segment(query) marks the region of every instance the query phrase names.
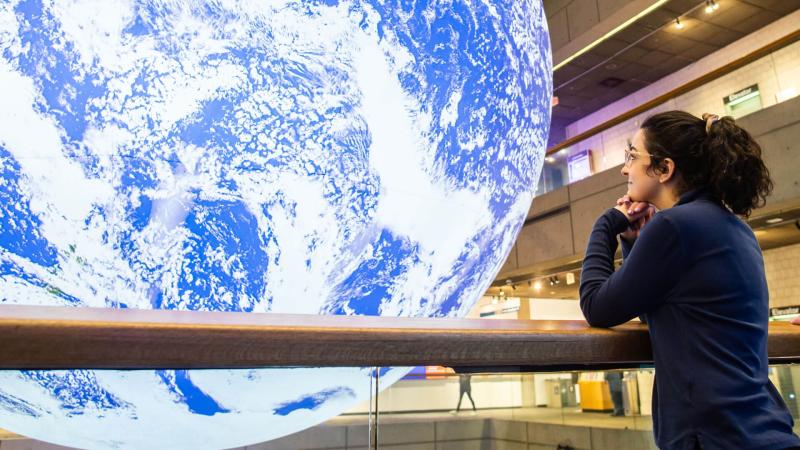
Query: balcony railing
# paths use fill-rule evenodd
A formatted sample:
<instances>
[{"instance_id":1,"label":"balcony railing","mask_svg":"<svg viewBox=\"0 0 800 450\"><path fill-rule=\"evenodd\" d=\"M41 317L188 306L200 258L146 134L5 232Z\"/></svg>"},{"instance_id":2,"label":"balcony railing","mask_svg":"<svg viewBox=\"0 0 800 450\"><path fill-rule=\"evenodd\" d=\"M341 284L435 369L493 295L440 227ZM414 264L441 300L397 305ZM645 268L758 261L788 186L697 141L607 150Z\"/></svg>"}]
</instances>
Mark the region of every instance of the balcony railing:
<instances>
[{"instance_id":1,"label":"balcony railing","mask_svg":"<svg viewBox=\"0 0 800 450\"><path fill-rule=\"evenodd\" d=\"M455 367L511 368L537 370L646 364L653 360L646 325L631 323L610 329L592 328L582 321L492 320L471 319L293 315L221 312L76 308L1 305L0 310L0 369L52 369L237 368L279 366L398 366L439 365ZM800 326L773 321L769 326L769 356L772 363L800 361Z\"/></svg>"}]
</instances>

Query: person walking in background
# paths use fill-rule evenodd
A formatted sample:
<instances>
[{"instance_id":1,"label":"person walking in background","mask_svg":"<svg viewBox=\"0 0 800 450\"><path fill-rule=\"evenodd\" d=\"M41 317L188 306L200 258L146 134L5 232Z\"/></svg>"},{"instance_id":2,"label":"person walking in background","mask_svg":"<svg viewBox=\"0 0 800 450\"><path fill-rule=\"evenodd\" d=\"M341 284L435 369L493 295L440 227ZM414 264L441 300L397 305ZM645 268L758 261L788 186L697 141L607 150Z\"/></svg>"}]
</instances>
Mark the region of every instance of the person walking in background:
<instances>
[{"instance_id":1,"label":"person walking in background","mask_svg":"<svg viewBox=\"0 0 800 450\"><path fill-rule=\"evenodd\" d=\"M459 374L459 398L456 410L450 413L456 414L460 412L460 408L464 395L466 394L470 401L472 405L472 409L474 414L476 414L476 406L471 394L471 374L465 374L461 373L463 374Z\"/></svg>"},{"instance_id":2,"label":"person walking in background","mask_svg":"<svg viewBox=\"0 0 800 450\"><path fill-rule=\"evenodd\" d=\"M628 193L598 219L591 233L583 265L580 288L580 306L589 325L609 328L640 316L648 324L656 371L653 399L653 428L657 444L662 450L723 449L781 450L800 446L800 438L793 433L793 417L768 377L767 343L768 317L768 294L761 251L751 228L737 216L748 216L753 209L763 205L773 186L757 142L731 118L706 115L701 119L680 110L655 114L645 120L627 149L622 174L628 178ZM615 273L614 260L618 235L622 243L623 265Z\"/></svg>"},{"instance_id":3,"label":"person walking in background","mask_svg":"<svg viewBox=\"0 0 800 450\"><path fill-rule=\"evenodd\" d=\"M615 417L624 416L623 393L622 380L623 382L623 374L619 371L605 371L605 378L608 384L611 398L613 405L613 411L610 415Z\"/></svg>"}]
</instances>

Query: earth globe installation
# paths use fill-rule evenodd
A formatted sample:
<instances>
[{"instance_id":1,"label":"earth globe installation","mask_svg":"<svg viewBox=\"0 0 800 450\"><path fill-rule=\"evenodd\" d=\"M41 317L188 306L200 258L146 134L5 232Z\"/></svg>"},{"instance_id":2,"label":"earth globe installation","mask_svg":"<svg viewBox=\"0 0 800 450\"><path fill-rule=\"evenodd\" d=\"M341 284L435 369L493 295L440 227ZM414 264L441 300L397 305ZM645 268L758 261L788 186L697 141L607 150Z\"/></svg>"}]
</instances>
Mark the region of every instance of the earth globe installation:
<instances>
[{"instance_id":1,"label":"earth globe installation","mask_svg":"<svg viewBox=\"0 0 800 450\"><path fill-rule=\"evenodd\" d=\"M0 11L0 304L344 315L455 317L464 315L487 288L505 260L529 208L541 168L549 126L552 89L551 58L545 17L539 0L472 1L310 0L3 0ZM367 399L373 368L269 368L254 370L0 371L0 427L36 439L78 448L228 448L271 440L327 420ZM381 387L403 377L408 368L385 368Z\"/></svg>"}]
</instances>

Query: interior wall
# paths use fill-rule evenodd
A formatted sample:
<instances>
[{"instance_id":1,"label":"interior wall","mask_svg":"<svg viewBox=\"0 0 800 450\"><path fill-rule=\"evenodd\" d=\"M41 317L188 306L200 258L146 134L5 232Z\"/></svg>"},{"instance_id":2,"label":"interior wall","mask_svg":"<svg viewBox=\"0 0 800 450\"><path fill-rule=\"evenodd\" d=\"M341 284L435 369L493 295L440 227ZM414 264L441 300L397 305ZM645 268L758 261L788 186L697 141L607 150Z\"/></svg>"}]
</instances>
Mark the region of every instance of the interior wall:
<instances>
[{"instance_id":1,"label":"interior wall","mask_svg":"<svg viewBox=\"0 0 800 450\"><path fill-rule=\"evenodd\" d=\"M763 252L767 282L769 291L771 308L800 305L800 243L789 246L767 250Z\"/></svg>"}]
</instances>

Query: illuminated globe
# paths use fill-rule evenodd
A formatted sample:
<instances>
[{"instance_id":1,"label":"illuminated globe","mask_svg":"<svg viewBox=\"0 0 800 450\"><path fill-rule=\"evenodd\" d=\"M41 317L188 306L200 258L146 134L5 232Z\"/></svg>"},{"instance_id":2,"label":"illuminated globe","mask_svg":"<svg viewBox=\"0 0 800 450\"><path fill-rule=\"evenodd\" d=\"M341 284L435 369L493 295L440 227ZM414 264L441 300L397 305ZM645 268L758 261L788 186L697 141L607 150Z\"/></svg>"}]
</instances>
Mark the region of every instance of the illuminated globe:
<instances>
[{"instance_id":1,"label":"illuminated globe","mask_svg":"<svg viewBox=\"0 0 800 450\"><path fill-rule=\"evenodd\" d=\"M90 307L432 317L463 316L492 281L504 261L529 208L540 171L548 132L552 86L550 49L543 9L538 1L469 2L289 1L28 1L5 0L0 11L0 303ZM304 429L337 415L368 397L370 368L274 369L259 370L9 371L0 373L0 426L23 435L68 446L95 448L226 448L269 440ZM386 369L383 387L405 375L406 369Z\"/></svg>"}]
</instances>

